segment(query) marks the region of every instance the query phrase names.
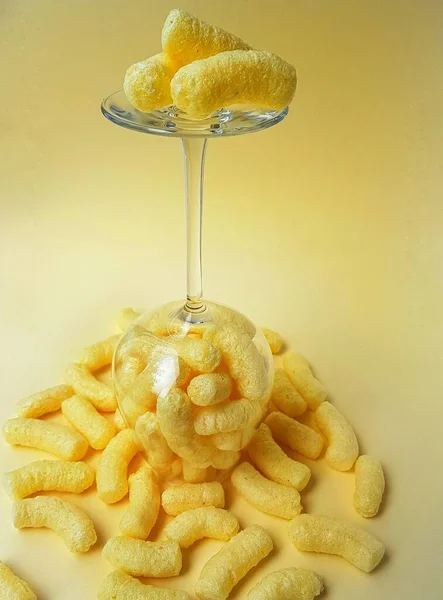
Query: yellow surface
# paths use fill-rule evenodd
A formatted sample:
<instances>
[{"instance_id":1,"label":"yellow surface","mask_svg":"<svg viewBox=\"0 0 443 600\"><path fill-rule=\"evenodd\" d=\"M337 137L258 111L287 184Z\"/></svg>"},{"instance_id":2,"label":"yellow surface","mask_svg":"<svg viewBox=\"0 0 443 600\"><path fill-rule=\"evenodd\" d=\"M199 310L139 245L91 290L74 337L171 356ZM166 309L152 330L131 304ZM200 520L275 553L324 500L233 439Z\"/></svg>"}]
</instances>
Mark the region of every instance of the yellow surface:
<instances>
[{"instance_id":1,"label":"yellow surface","mask_svg":"<svg viewBox=\"0 0 443 600\"><path fill-rule=\"evenodd\" d=\"M284 522L253 512L239 499L231 505L243 526L255 522L268 527L275 541L276 553L241 584L231 598L242 599L261 576L278 567L298 566L313 569L325 580L328 600L439 600L443 594L442 491L443 287L442 200L442 4L437 1L373 2L240 1L209 2L189 0L179 6L238 34L255 47L270 49L298 66L299 88L287 122L260 135L210 142L207 157L204 247L206 296L234 305L265 326L275 328L311 360L334 401L355 426L363 451L382 459L387 475L386 503L380 516L367 522L352 510L353 474L329 471L323 461L313 464L313 482L302 496L306 511L348 517L385 540L388 550L384 564L370 575L360 573L340 559L300 554L288 544ZM0 10L0 66L3 102L0 120L1 385L0 419L10 416L16 399L59 382L63 369L81 347L112 332L112 317L123 305L152 306L182 296L185 276L181 149L178 141L126 132L106 122L98 110L101 97L120 87L126 66L159 51L162 20L172 5L159 0L73 2L6 0ZM50 532L14 531L9 519L11 501L0 492L0 557L33 586L42 600L92 600L109 566L101 559L99 547L81 558L68 553L60 539ZM96 523L101 544L116 531L125 503L108 508L90 491L74 502L88 509ZM216 541L199 543L185 553L183 578L162 583L190 588L204 559L221 545ZM12 469L46 454L10 448L0 441L1 470Z\"/></svg>"}]
</instances>

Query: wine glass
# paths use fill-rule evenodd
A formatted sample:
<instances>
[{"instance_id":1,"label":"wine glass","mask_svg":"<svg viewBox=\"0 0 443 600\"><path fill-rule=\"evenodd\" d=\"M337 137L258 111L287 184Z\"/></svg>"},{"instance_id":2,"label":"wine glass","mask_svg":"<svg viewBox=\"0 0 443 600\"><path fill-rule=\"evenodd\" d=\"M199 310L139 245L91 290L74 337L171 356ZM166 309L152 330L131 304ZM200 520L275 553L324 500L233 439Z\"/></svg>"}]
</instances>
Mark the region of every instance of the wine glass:
<instances>
[{"instance_id":1,"label":"wine glass","mask_svg":"<svg viewBox=\"0 0 443 600\"><path fill-rule=\"evenodd\" d=\"M273 383L273 361L269 346L261 331L244 315L224 305L203 299L201 244L203 186L205 156L208 139L258 132L278 124L288 114L288 108L278 111L242 106L219 110L204 120L193 120L174 106L143 114L130 104L121 89L103 101L101 109L105 117L121 127L144 133L181 138L184 153L187 242L187 281L186 300L173 301L139 316L124 333L116 349L113 362L113 380L120 411L127 425L135 430L149 462L165 478L176 475L182 466L196 470L211 467L224 471L234 466L266 412Z\"/></svg>"}]
</instances>

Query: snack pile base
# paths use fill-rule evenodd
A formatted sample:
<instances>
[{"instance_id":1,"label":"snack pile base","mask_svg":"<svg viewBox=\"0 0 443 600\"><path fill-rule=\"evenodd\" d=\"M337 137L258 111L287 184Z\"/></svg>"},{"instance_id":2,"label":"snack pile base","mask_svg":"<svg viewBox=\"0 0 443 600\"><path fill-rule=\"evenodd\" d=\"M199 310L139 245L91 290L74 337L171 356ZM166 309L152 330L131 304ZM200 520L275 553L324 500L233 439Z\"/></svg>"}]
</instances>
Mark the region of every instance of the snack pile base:
<instances>
[{"instance_id":1,"label":"snack pile base","mask_svg":"<svg viewBox=\"0 0 443 600\"><path fill-rule=\"evenodd\" d=\"M369 519L376 516L382 503L385 483L382 465L374 456L360 455L357 437L349 421L329 400L325 386L316 379L307 360L301 354L285 348L282 337L269 329L261 330L276 363L276 377L265 408L244 447L234 433L239 430L249 409L229 410L220 416L196 419L205 410L237 403L230 395L241 386L249 393L259 389L255 380L247 375L255 372L257 361L238 354L243 347L231 343L231 337L208 328L207 338L191 332L193 342L206 341L205 351L186 346L175 355L184 373L182 388L173 385L177 428L182 444L190 433L197 438L221 436L224 445L239 443L241 450L222 450L237 457L229 464L213 465L212 451L203 458L183 457L167 443L168 428L158 416L159 404L172 393L153 392L152 386L159 382L147 379L151 405L142 415L145 440L122 419L108 373L119 334L89 346L67 370L64 382L18 402L15 413L3 426L4 439L11 445L40 449L49 455L46 460L37 460L4 475L4 487L12 502L12 523L17 529L48 528L63 539L67 552L77 553L87 560L87 553L99 544L104 558L113 570L89 596L105 600L151 599L168 600L225 600L240 587L246 600L312 600L334 586L333 580L325 587L315 554L334 555L367 574L381 564L385 551L384 543L372 534ZM348 473L354 481L354 494L341 500L355 509L355 518L340 519L333 514L312 513L303 505L312 487L322 483L310 475L314 461L324 461L328 469ZM123 502L125 508L119 527L108 540L98 539L94 517L69 500L69 496L93 491L94 480L102 506ZM31 600L38 596L19 576L20 564L12 565L4 547L0 560L0 598ZM220 549L198 567L200 574L189 589L177 590L160 583L163 578L176 578L194 559L196 545L207 544L209 539L217 540ZM127 331L139 314L127 308L118 317L120 328ZM276 554L284 552L290 566L275 570L267 566ZM231 364L224 372L215 372L227 350L237 349ZM273 534L275 520L287 523L286 543ZM260 574L259 581L249 587L240 582L253 569ZM237 503L249 504L247 524L235 511ZM150 452L146 452L146 439L153 443L154 458L149 465ZM312 556L312 569L307 569L304 557ZM196 380L190 391L181 389ZM96 469L90 467L91 457L95 459ZM208 370L195 374L196 367ZM252 330L245 334L251 340Z\"/></svg>"}]
</instances>

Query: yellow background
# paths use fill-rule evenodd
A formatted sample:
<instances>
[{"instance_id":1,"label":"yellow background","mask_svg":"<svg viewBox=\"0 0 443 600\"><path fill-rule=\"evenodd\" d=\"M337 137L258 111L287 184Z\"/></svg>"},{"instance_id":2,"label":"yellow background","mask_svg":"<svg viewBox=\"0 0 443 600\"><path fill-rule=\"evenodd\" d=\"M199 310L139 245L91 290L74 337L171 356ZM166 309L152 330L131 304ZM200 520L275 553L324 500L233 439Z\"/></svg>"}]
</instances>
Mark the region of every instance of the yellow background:
<instances>
[{"instance_id":1,"label":"yellow background","mask_svg":"<svg viewBox=\"0 0 443 600\"><path fill-rule=\"evenodd\" d=\"M278 127L257 135L210 142L207 155L204 243L205 294L246 312L255 322L275 328L310 359L334 400L354 424L364 450L383 459L389 485L382 515L369 523L353 513L351 505L353 475L331 472L321 463L314 465L315 483L304 497L305 510L348 517L378 535L387 544L387 560L372 576L363 575L339 559L298 554L287 542L284 523L250 511L241 500L234 505L244 525L255 520L269 526L278 548L272 559L245 581L233 598L245 598L248 588L273 567L296 565L312 568L324 578L329 600L437 600L443 596L442 557L442 391L443 387L442 170L442 44L443 6L438 0L393 2L254 0L188 1L179 6L238 34L256 47L271 49L298 66L299 87L288 118ZM16 399L58 382L65 364L74 357L79 348L112 330L113 317L120 307L130 305L151 307L184 295L185 270L181 144L176 140L140 135L113 126L100 115L100 99L120 87L126 66L159 50L161 25L172 4L158 1L107 1L3 0L0 6L0 64L2 100L0 137L1 383L0 419L10 416ZM98 583L109 569L96 549L84 558L70 555L52 533L14 530L9 520L10 500L0 493L0 555L34 586L41 600L93 600ZM96 520L101 541L115 532L123 506L108 509L91 494L73 501L88 507ZM208 541L187 552L184 577L167 584L191 588L202 560L220 544ZM20 466L40 454L11 448L1 443L0 460L2 471Z\"/></svg>"}]
</instances>

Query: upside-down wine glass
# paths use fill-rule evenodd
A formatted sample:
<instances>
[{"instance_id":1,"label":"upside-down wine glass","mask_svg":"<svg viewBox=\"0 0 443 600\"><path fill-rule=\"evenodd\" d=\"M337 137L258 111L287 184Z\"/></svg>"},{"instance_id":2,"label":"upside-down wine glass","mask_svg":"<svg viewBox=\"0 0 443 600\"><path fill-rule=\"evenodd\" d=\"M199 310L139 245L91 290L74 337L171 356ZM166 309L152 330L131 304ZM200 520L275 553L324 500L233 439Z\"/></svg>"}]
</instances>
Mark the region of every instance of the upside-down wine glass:
<instances>
[{"instance_id":1,"label":"upside-down wine glass","mask_svg":"<svg viewBox=\"0 0 443 600\"><path fill-rule=\"evenodd\" d=\"M184 153L187 242L187 281L186 300L174 301L140 315L125 331L115 351L113 363L113 379L120 411L127 425L135 430L151 464L163 477L175 476L183 463L200 468L212 466L223 471L233 466L266 412L273 381L273 361L268 344L260 330L242 314L224 305L203 299L201 245L203 182L206 147L209 138L220 138L258 132L278 124L288 114L288 109L277 111L243 106L220 110L203 120L192 120L174 106L144 114L134 108L120 89L102 102L102 112L106 118L119 126L139 132L181 139ZM228 404L241 400L239 416L234 425L218 418ZM190 382L209 394L198 404L190 402L196 398L188 391ZM226 390L226 384L215 398L213 384L218 375L231 382ZM158 458L163 448L163 462ZM257 381L262 383L257 393Z\"/></svg>"}]
</instances>

